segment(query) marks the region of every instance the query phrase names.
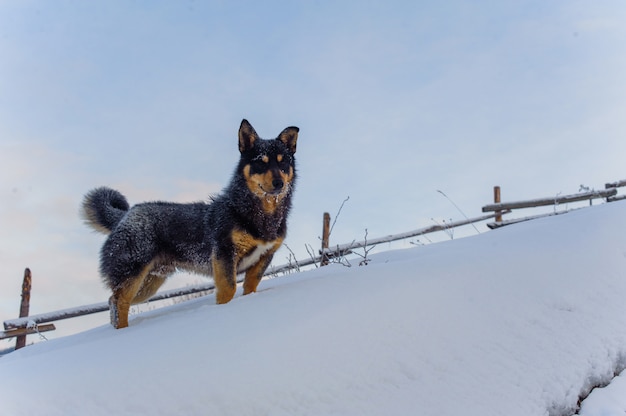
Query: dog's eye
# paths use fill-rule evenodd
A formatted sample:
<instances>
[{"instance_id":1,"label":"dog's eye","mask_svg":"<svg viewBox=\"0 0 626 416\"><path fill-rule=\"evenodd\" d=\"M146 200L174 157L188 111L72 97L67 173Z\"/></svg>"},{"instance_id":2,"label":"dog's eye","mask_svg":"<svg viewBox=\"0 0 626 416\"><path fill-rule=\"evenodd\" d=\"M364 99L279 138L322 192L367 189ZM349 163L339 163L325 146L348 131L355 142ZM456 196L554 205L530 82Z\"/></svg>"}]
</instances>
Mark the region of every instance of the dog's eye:
<instances>
[{"instance_id":1,"label":"dog's eye","mask_svg":"<svg viewBox=\"0 0 626 416\"><path fill-rule=\"evenodd\" d=\"M286 172L289 170L290 164L290 160L291 160L288 156L278 160L278 164L279 168L280 169L285 172Z\"/></svg>"},{"instance_id":2,"label":"dog's eye","mask_svg":"<svg viewBox=\"0 0 626 416\"><path fill-rule=\"evenodd\" d=\"M260 155L251 160L251 164L254 169L259 170L265 169L268 163L269 163L269 159L268 156L264 155Z\"/></svg>"}]
</instances>

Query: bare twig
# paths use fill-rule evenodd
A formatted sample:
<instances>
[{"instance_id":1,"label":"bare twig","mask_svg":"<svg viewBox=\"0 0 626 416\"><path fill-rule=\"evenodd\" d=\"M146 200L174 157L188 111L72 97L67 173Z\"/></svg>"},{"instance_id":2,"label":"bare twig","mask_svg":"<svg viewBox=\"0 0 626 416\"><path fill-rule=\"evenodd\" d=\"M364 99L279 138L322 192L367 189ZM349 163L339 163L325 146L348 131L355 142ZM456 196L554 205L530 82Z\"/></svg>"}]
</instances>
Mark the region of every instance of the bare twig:
<instances>
[{"instance_id":1,"label":"bare twig","mask_svg":"<svg viewBox=\"0 0 626 416\"><path fill-rule=\"evenodd\" d=\"M433 218L430 219L437 225L441 227L443 231L447 234L450 239L453 240L454 238L454 228L449 224L452 224L452 220L450 218L450 223L446 223L446 221L442 219L442 223L440 223L436 220Z\"/></svg>"},{"instance_id":2,"label":"bare twig","mask_svg":"<svg viewBox=\"0 0 626 416\"><path fill-rule=\"evenodd\" d=\"M554 203L553 210L556 214L557 210L557 208L559 201L558 203L558 198L562 193L563 192L559 192L555 195L554 199Z\"/></svg>"},{"instance_id":3,"label":"bare twig","mask_svg":"<svg viewBox=\"0 0 626 416\"><path fill-rule=\"evenodd\" d=\"M329 232L329 236L331 235L337 220L343 208L345 203L351 198L349 196L345 198L341 204L337 213L335 216Z\"/></svg>"},{"instance_id":4,"label":"bare twig","mask_svg":"<svg viewBox=\"0 0 626 416\"><path fill-rule=\"evenodd\" d=\"M363 259L359 262L359 266L368 265L371 260L368 256L370 251L377 246L373 245L368 248L367 238L368 236L368 231L369 230L365 229L365 236L364 241L365 243L362 248L363 248L364 253L362 256L359 252L354 252L354 254L362 258Z\"/></svg>"},{"instance_id":5,"label":"bare twig","mask_svg":"<svg viewBox=\"0 0 626 416\"><path fill-rule=\"evenodd\" d=\"M318 260L317 259L314 254L314 250L310 245L306 244L305 243L305 247L308 253L313 265L317 268L319 267L317 263Z\"/></svg>"},{"instance_id":6,"label":"bare twig","mask_svg":"<svg viewBox=\"0 0 626 416\"><path fill-rule=\"evenodd\" d=\"M284 245L288 251L289 251L290 255L288 258L288 263L290 267L289 270L295 269L297 271L295 272L300 272L300 266L298 262L295 254L290 247L286 244L284 244ZM293 264L292 261L292 257L293 259Z\"/></svg>"},{"instance_id":7,"label":"bare twig","mask_svg":"<svg viewBox=\"0 0 626 416\"><path fill-rule=\"evenodd\" d=\"M437 190L437 192L438 192L451 202L456 209L461 213L466 220L470 220L469 219L463 211L442 191L441 190ZM478 234L480 234L480 232L474 224L472 222L471 226L475 229Z\"/></svg>"}]
</instances>

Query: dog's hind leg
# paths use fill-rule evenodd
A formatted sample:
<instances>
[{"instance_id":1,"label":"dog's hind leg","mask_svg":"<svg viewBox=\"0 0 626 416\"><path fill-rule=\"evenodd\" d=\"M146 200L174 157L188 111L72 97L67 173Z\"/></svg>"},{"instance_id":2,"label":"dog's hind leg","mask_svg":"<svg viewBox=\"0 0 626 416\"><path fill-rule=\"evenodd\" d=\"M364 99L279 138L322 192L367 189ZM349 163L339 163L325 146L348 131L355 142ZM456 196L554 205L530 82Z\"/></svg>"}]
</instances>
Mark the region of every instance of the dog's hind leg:
<instances>
[{"instance_id":1,"label":"dog's hind leg","mask_svg":"<svg viewBox=\"0 0 626 416\"><path fill-rule=\"evenodd\" d=\"M140 291L152 267L152 263L144 268L142 272L137 276L127 279L120 285L113 289L113 294L109 300L111 324L117 329L128 327L128 319L130 306Z\"/></svg>"},{"instance_id":2,"label":"dog's hind leg","mask_svg":"<svg viewBox=\"0 0 626 416\"><path fill-rule=\"evenodd\" d=\"M150 273L145 278L142 285L132 301L131 304L136 304L141 303L148 300L155 294L169 276L157 275Z\"/></svg>"}]
</instances>

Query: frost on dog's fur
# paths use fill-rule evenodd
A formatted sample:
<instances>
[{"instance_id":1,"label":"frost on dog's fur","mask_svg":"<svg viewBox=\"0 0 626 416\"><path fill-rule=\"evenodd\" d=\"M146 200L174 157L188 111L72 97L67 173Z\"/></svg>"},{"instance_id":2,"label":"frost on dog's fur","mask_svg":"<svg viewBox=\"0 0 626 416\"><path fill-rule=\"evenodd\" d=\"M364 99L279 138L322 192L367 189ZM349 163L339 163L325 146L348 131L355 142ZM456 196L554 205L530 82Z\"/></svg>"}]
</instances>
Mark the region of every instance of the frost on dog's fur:
<instances>
[{"instance_id":1,"label":"frost on dog's fur","mask_svg":"<svg viewBox=\"0 0 626 416\"><path fill-rule=\"evenodd\" d=\"M125 197L117 191L106 187L102 187L91 190L84 198L81 214L85 222L95 230L104 234L108 235L113 227L119 222L129 209L129 205Z\"/></svg>"},{"instance_id":2,"label":"frost on dog's fur","mask_svg":"<svg viewBox=\"0 0 626 416\"><path fill-rule=\"evenodd\" d=\"M235 294L237 273L245 271L244 294L255 292L263 274L286 236L287 222L296 175L295 154L299 128L287 127L273 140L262 140L247 120L242 120L238 136L240 159L229 185L209 203L202 202L185 204L166 202L147 202L130 207L125 197L117 191L106 187L96 188L85 195L82 207L82 215L88 225L96 230L110 235L102 246L100 257L100 271L105 283L113 292L110 301L112 326L120 328L128 326L128 311L131 304L142 302L151 297L171 274L178 269L214 276L217 303L228 303Z\"/></svg>"}]
</instances>

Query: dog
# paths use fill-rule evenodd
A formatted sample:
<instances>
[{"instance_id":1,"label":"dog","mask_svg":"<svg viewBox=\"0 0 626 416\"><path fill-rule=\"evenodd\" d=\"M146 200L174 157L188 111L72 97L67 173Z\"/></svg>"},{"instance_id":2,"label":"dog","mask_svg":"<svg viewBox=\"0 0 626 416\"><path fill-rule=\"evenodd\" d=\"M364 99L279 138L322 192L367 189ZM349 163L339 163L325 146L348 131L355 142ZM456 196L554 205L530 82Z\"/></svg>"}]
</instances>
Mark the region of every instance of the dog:
<instances>
[{"instance_id":1,"label":"dog","mask_svg":"<svg viewBox=\"0 0 626 416\"><path fill-rule=\"evenodd\" d=\"M245 272L243 295L254 293L274 254L282 244L287 232L287 219L291 208L296 176L295 154L299 128L293 126L285 128L274 140L262 140L246 119L241 122L238 134L240 158L229 184L219 195L210 198L209 202L185 203L161 202L145 202L130 207L125 197L119 192L107 187L99 187L88 192L83 199L81 214L86 223L94 229L108 235L100 251L100 273L104 282L113 292L109 300L111 324L117 329L128 327L129 305L143 302L152 297L170 275L179 269L214 277L217 304L227 303L234 297L237 285L237 274Z\"/></svg>"}]
</instances>

